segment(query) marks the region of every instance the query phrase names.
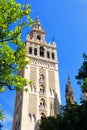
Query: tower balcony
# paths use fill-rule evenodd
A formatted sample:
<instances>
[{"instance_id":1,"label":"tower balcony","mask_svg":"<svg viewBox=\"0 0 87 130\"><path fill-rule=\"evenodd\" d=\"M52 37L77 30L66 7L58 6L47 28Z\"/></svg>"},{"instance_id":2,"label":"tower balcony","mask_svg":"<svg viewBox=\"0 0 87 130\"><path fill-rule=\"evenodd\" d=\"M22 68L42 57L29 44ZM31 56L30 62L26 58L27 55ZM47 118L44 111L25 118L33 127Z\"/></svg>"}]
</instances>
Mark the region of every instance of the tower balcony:
<instances>
[{"instance_id":1,"label":"tower balcony","mask_svg":"<svg viewBox=\"0 0 87 130\"><path fill-rule=\"evenodd\" d=\"M39 110L43 110L46 111L46 105L39 105Z\"/></svg>"},{"instance_id":2,"label":"tower balcony","mask_svg":"<svg viewBox=\"0 0 87 130\"><path fill-rule=\"evenodd\" d=\"M40 84L41 83L45 83L45 79L39 79Z\"/></svg>"},{"instance_id":3,"label":"tower balcony","mask_svg":"<svg viewBox=\"0 0 87 130\"><path fill-rule=\"evenodd\" d=\"M39 93L41 95L45 95L46 93L45 89L44 91L42 90L40 90Z\"/></svg>"}]
</instances>

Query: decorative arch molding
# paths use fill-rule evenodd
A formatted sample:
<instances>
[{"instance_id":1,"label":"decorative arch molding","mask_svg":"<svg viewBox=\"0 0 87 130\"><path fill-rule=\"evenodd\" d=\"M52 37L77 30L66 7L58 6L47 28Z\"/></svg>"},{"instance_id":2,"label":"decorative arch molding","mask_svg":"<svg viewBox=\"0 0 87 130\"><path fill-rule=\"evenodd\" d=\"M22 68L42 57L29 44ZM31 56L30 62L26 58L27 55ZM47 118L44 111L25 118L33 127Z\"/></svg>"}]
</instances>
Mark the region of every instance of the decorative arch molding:
<instances>
[{"instance_id":1,"label":"decorative arch molding","mask_svg":"<svg viewBox=\"0 0 87 130\"><path fill-rule=\"evenodd\" d=\"M46 115L43 111L41 114L41 118L46 118Z\"/></svg>"},{"instance_id":2,"label":"decorative arch molding","mask_svg":"<svg viewBox=\"0 0 87 130\"><path fill-rule=\"evenodd\" d=\"M52 68L50 69L55 69L55 64L53 63L47 63L43 61L32 60L34 61L32 63L39 66L43 67Z\"/></svg>"},{"instance_id":3,"label":"decorative arch molding","mask_svg":"<svg viewBox=\"0 0 87 130\"><path fill-rule=\"evenodd\" d=\"M40 74L40 79L44 80L45 78L46 77L42 74Z\"/></svg>"},{"instance_id":4,"label":"decorative arch molding","mask_svg":"<svg viewBox=\"0 0 87 130\"><path fill-rule=\"evenodd\" d=\"M40 86L40 90L39 93L43 95L44 93L45 95L46 90L44 85L41 84Z\"/></svg>"},{"instance_id":5,"label":"decorative arch molding","mask_svg":"<svg viewBox=\"0 0 87 130\"><path fill-rule=\"evenodd\" d=\"M42 109L45 109L46 107L46 102L45 98L40 98L40 103L39 107Z\"/></svg>"}]
</instances>

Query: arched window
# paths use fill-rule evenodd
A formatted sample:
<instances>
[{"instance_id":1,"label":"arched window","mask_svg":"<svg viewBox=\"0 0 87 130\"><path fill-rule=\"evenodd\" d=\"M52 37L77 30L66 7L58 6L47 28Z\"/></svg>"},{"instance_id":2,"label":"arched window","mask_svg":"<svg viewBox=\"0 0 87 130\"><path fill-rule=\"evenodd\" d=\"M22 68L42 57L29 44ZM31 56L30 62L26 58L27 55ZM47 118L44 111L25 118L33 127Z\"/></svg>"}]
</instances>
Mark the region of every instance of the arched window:
<instances>
[{"instance_id":1,"label":"arched window","mask_svg":"<svg viewBox=\"0 0 87 130\"><path fill-rule=\"evenodd\" d=\"M43 57L44 57L44 48L42 47L40 47L40 56Z\"/></svg>"},{"instance_id":2,"label":"arched window","mask_svg":"<svg viewBox=\"0 0 87 130\"><path fill-rule=\"evenodd\" d=\"M32 47L29 47L29 54L32 54Z\"/></svg>"},{"instance_id":3,"label":"arched window","mask_svg":"<svg viewBox=\"0 0 87 130\"><path fill-rule=\"evenodd\" d=\"M46 104L44 99L42 98L40 101L40 106L41 108L45 108Z\"/></svg>"},{"instance_id":4,"label":"arched window","mask_svg":"<svg viewBox=\"0 0 87 130\"><path fill-rule=\"evenodd\" d=\"M37 50L38 49L34 48L34 55L37 55Z\"/></svg>"},{"instance_id":5,"label":"arched window","mask_svg":"<svg viewBox=\"0 0 87 130\"><path fill-rule=\"evenodd\" d=\"M43 113L41 113L41 118L45 118L47 116Z\"/></svg>"},{"instance_id":6,"label":"arched window","mask_svg":"<svg viewBox=\"0 0 87 130\"><path fill-rule=\"evenodd\" d=\"M45 83L45 77L42 73L40 76L39 82L41 83Z\"/></svg>"},{"instance_id":7,"label":"arched window","mask_svg":"<svg viewBox=\"0 0 87 130\"><path fill-rule=\"evenodd\" d=\"M48 50L47 53L47 58L50 58L50 54Z\"/></svg>"},{"instance_id":8,"label":"arched window","mask_svg":"<svg viewBox=\"0 0 87 130\"><path fill-rule=\"evenodd\" d=\"M45 88L42 84L40 87L40 94L44 94L45 92Z\"/></svg>"},{"instance_id":9,"label":"arched window","mask_svg":"<svg viewBox=\"0 0 87 130\"><path fill-rule=\"evenodd\" d=\"M40 76L40 79L44 79L44 75L42 73Z\"/></svg>"},{"instance_id":10,"label":"arched window","mask_svg":"<svg viewBox=\"0 0 87 130\"><path fill-rule=\"evenodd\" d=\"M41 36L39 35L37 35L37 39L40 41L41 40ZM38 26L38 28L39 28L39 27Z\"/></svg>"}]
</instances>

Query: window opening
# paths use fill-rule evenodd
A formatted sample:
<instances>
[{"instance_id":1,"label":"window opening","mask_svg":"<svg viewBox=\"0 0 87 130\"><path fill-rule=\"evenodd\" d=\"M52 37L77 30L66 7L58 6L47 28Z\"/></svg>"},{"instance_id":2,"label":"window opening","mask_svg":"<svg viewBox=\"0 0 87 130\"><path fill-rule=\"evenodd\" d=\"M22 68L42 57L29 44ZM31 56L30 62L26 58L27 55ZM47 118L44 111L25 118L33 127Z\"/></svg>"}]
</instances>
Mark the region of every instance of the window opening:
<instances>
[{"instance_id":1,"label":"window opening","mask_svg":"<svg viewBox=\"0 0 87 130\"><path fill-rule=\"evenodd\" d=\"M55 59L54 53L52 51L52 59Z\"/></svg>"},{"instance_id":2,"label":"window opening","mask_svg":"<svg viewBox=\"0 0 87 130\"><path fill-rule=\"evenodd\" d=\"M40 88L40 93L43 94L45 93L45 88L42 84Z\"/></svg>"},{"instance_id":3,"label":"window opening","mask_svg":"<svg viewBox=\"0 0 87 130\"><path fill-rule=\"evenodd\" d=\"M44 48L42 47L40 47L40 56L44 57Z\"/></svg>"},{"instance_id":4,"label":"window opening","mask_svg":"<svg viewBox=\"0 0 87 130\"><path fill-rule=\"evenodd\" d=\"M32 48L30 46L29 50L29 54L32 54Z\"/></svg>"},{"instance_id":5,"label":"window opening","mask_svg":"<svg viewBox=\"0 0 87 130\"><path fill-rule=\"evenodd\" d=\"M40 79L44 79L44 75L42 73L40 76Z\"/></svg>"},{"instance_id":6,"label":"window opening","mask_svg":"<svg viewBox=\"0 0 87 130\"><path fill-rule=\"evenodd\" d=\"M47 116L43 113L41 113L41 119L46 117Z\"/></svg>"},{"instance_id":7,"label":"window opening","mask_svg":"<svg viewBox=\"0 0 87 130\"><path fill-rule=\"evenodd\" d=\"M41 40L41 36L39 35L37 35L37 39L40 41Z\"/></svg>"},{"instance_id":8,"label":"window opening","mask_svg":"<svg viewBox=\"0 0 87 130\"><path fill-rule=\"evenodd\" d=\"M34 48L34 55L37 55L37 50L38 49Z\"/></svg>"},{"instance_id":9,"label":"window opening","mask_svg":"<svg viewBox=\"0 0 87 130\"><path fill-rule=\"evenodd\" d=\"M50 54L48 50L47 53L47 58L50 58Z\"/></svg>"},{"instance_id":10,"label":"window opening","mask_svg":"<svg viewBox=\"0 0 87 130\"><path fill-rule=\"evenodd\" d=\"M40 101L40 107L44 107L45 109L45 100L42 98Z\"/></svg>"}]
</instances>

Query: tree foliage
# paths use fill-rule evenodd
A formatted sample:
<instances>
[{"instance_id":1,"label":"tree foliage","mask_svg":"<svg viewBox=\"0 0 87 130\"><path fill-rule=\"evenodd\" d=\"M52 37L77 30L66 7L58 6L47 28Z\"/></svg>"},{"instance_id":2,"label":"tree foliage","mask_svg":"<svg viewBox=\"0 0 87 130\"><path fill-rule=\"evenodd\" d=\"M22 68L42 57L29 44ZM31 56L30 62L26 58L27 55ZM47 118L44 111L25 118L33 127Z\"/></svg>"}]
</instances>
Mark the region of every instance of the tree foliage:
<instances>
[{"instance_id":1,"label":"tree foliage","mask_svg":"<svg viewBox=\"0 0 87 130\"><path fill-rule=\"evenodd\" d=\"M41 118L41 121L39 125L39 130L60 130L61 129L62 130L63 129L62 122L62 116L58 114L59 115L46 117Z\"/></svg>"},{"instance_id":2,"label":"tree foliage","mask_svg":"<svg viewBox=\"0 0 87 130\"><path fill-rule=\"evenodd\" d=\"M28 63L29 61L26 60L26 54L25 45L22 39L22 32L23 28L32 24L33 22L34 21L30 18L31 8L30 10L30 5L26 5L26 6L15 2L15 0L0 0L0 92L6 91L5 90L7 86L10 90L19 90L23 88L27 83L29 83L28 81L19 75L18 75L21 71ZM26 21L22 20L25 19L26 19Z\"/></svg>"},{"instance_id":3,"label":"tree foliage","mask_svg":"<svg viewBox=\"0 0 87 130\"><path fill-rule=\"evenodd\" d=\"M0 121L3 121L5 117L4 115L4 111L1 106L0 104Z\"/></svg>"},{"instance_id":4,"label":"tree foliage","mask_svg":"<svg viewBox=\"0 0 87 130\"><path fill-rule=\"evenodd\" d=\"M44 118L41 119L41 122L39 126L40 126L40 130L49 130L47 129L54 130L87 130L87 101L84 101L81 105L73 104L69 104L64 107L63 106L63 110L61 114L53 117L52 116Z\"/></svg>"},{"instance_id":5,"label":"tree foliage","mask_svg":"<svg viewBox=\"0 0 87 130\"><path fill-rule=\"evenodd\" d=\"M78 71L78 76L77 74L76 79L79 81L76 83L80 84L80 85L82 89L82 91L86 91L87 89L87 55L85 54L83 54L83 62L81 67Z\"/></svg>"}]
</instances>

